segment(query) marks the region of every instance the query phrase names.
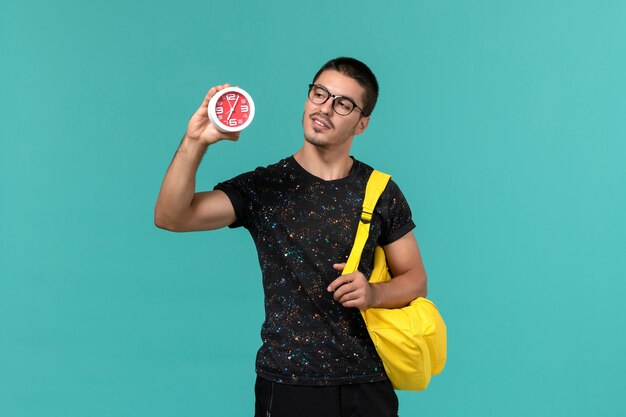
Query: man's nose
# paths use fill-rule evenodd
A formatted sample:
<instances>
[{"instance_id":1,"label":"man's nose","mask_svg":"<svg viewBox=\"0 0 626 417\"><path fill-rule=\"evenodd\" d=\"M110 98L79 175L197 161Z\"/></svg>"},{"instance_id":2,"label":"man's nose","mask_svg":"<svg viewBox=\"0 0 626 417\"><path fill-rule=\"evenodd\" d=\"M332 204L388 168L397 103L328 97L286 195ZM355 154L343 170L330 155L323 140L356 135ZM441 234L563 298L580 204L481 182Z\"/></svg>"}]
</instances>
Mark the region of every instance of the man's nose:
<instances>
[{"instance_id":1,"label":"man's nose","mask_svg":"<svg viewBox=\"0 0 626 417\"><path fill-rule=\"evenodd\" d=\"M333 97L329 97L328 100L320 105L320 109L324 114L331 115L334 111L333 109L334 99Z\"/></svg>"}]
</instances>

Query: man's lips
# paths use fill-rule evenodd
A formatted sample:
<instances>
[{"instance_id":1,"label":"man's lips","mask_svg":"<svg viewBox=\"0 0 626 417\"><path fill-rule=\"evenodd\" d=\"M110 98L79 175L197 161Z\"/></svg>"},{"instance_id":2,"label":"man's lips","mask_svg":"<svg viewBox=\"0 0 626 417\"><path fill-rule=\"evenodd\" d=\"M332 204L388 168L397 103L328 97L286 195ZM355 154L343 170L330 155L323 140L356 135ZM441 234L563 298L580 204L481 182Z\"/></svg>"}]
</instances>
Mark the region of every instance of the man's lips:
<instances>
[{"instance_id":1,"label":"man's lips","mask_svg":"<svg viewBox=\"0 0 626 417\"><path fill-rule=\"evenodd\" d=\"M331 121L329 120L324 116L316 113L310 116L313 122L314 126L327 129L334 128L334 127Z\"/></svg>"}]
</instances>

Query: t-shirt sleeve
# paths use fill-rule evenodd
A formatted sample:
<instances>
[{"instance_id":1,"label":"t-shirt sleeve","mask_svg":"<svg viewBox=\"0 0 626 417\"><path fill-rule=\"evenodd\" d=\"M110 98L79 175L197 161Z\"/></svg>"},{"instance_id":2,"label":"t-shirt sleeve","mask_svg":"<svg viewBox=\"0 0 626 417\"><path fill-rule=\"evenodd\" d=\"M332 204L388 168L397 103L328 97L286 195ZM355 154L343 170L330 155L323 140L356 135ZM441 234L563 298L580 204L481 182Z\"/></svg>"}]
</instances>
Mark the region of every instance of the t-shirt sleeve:
<instances>
[{"instance_id":1,"label":"t-shirt sleeve","mask_svg":"<svg viewBox=\"0 0 626 417\"><path fill-rule=\"evenodd\" d=\"M246 213L244 200L240 192L231 184L227 182L223 182L218 184L213 189L223 191L227 195L231 202L234 208L236 216L236 221L229 225L230 228L235 228L243 226L246 217Z\"/></svg>"},{"instance_id":2,"label":"t-shirt sleeve","mask_svg":"<svg viewBox=\"0 0 626 417\"><path fill-rule=\"evenodd\" d=\"M404 195L394 181L390 180L380 199L383 204L379 208L382 213L383 222L382 223L381 234L378 241L379 245L384 246L394 242L402 237L415 228L415 224L412 219L412 212Z\"/></svg>"},{"instance_id":3,"label":"t-shirt sleeve","mask_svg":"<svg viewBox=\"0 0 626 417\"><path fill-rule=\"evenodd\" d=\"M242 174L229 180L217 184L213 189L222 191L227 195L231 202L235 211L236 217L235 222L228 226L231 228L244 227L248 228L249 224L250 214L254 205L255 198L256 180L258 177L258 168L257 170Z\"/></svg>"}]
</instances>

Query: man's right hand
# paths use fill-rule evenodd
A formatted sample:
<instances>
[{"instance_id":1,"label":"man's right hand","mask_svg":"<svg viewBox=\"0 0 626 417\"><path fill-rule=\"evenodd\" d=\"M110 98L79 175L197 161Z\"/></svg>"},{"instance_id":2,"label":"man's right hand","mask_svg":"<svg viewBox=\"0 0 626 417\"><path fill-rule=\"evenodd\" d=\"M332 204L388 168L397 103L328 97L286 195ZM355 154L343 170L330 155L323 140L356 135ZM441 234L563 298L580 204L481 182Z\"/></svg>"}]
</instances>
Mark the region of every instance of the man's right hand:
<instances>
[{"instance_id":1,"label":"man's right hand","mask_svg":"<svg viewBox=\"0 0 626 417\"><path fill-rule=\"evenodd\" d=\"M186 135L191 140L199 141L203 144L207 145L211 145L221 140L226 140L237 141L241 132L223 132L217 129L211 122L208 116L208 105L210 100L217 92L230 86L229 84L224 84L218 86L212 87L208 92L202 103L190 119L188 125Z\"/></svg>"}]
</instances>

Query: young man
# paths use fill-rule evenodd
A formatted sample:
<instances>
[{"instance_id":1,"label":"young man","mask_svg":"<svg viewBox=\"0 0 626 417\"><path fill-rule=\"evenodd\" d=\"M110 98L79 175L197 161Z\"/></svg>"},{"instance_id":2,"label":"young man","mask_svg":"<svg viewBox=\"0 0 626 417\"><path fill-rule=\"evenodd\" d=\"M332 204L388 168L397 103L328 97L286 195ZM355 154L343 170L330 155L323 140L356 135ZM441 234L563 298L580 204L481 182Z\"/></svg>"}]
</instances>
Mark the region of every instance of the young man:
<instances>
[{"instance_id":1,"label":"young man","mask_svg":"<svg viewBox=\"0 0 626 417\"><path fill-rule=\"evenodd\" d=\"M207 116L207 105L212 96L229 85L213 86L189 122L186 134L165 176L155 209L155 222L158 227L174 231L212 230L227 226L248 228L257 248L263 277L266 316L262 329L263 344L257 355L256 417L353 416L397 416L397 399L358 311L374 307L396 308L405 306L416 297L426 295L426 278L418 246L412 231L414 225L406 199L393 181L388 184L376 207L369 237L357 272L340 276L354 241L367 180L373 168L349 156L354 136L366 131L378 96L378 83L366 64L351 58L337 58L324 65L313 79L304 107L303 119L304 143L295 154L267 167L254 170L217 185L212 192L195 192L196 171L207 148L221 140L238 140L239 133L221 133L211 124ZM383 246L394 278L389 283L370 285L368 280L373 264L373 253L377 245Z\"/></svg>"}]
</instances>

